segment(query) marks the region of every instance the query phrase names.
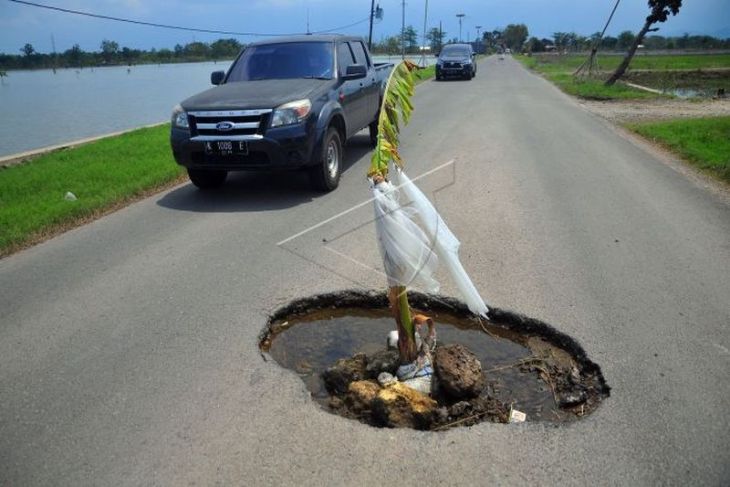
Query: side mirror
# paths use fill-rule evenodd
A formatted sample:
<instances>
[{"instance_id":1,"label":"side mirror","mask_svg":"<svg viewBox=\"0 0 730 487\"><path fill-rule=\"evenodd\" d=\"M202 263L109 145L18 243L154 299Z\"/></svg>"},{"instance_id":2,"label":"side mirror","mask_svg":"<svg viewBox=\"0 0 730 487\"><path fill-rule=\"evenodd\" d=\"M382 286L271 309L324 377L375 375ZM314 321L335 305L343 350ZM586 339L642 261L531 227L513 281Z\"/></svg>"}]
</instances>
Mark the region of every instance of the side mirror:
<instances>
[{"instance_id":1,"label":"side mirror","mask_svg":"<svg viewBox=\"0 0 730 487\"><path fill-rule=\"evenodd\" d=\"M367 66L360 64L355 64L347 67L345 75L344 74L343 79L350 80L359 79L363 78L367 76Z\"/></svg>"},{"instance_id":2,"label":"side mirror","mask_svg":"<svg viewBox=\"0 0 730 487\"><path fill-rule=\"evenodd\" d=\"M211 73L211 77L210 77L212 85L220 85L225 77L225 72L223 71L216 71Z\"/></svg>"}]
</instances>

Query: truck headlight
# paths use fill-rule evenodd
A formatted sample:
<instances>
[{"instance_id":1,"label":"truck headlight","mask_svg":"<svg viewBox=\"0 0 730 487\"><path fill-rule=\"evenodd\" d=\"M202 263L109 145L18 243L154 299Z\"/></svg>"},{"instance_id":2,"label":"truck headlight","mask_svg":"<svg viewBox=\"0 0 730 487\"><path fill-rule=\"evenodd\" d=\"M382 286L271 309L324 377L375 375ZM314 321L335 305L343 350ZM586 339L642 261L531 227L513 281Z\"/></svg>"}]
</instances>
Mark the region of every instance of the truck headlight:
<instances>
[{"instance_id":1,"label":"truck headlight","mask_svg":"<svg viewBox=\"0 0 730 487\"><path fill-rule=\"evenodd\" d=\"M287 103L276 108L273 112L271 122L271 128L298 123L304 120L311 111L311 103L309 99L304 99Z\"/></svg>"},{"instance_id":2,"label":"truck headlight","mask_svg":"<svg viewBox=\"0 0 730 487\"><path fill-rule=\"evenodd\" d=\"M188 117L187 119L187 114L179 104L173 108L172 116L172 120L171 120L173 127L181 128L185 128L185 129L189 128Z\"/></svg>"}]
</instances>

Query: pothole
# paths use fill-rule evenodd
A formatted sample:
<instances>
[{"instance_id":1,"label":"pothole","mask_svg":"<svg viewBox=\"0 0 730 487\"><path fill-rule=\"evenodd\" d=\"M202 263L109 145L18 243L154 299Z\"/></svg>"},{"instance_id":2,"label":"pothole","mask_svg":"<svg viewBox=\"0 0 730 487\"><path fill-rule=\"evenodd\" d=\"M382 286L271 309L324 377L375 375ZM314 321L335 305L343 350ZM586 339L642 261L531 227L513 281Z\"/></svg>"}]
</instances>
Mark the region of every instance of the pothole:
<instances>
[{"instance_id":1,"label":"pothole","mask_svg":"<svg viewBox=\"0 0 730 487\"><path fill-rule=\"evenodd\" d=\"M507 423L510 417L520 417L514 411L525 413L525 421L563 423L579 420L591 414L610 393L599 366L590 360L581 346L573 339L545 323L508 311L492 308L489 321L480 320L469 311L464 304L452 298L409 292L409 301L414 310L428 314L436 323L438 347L461 345L469 349L479 360L485 380L483 388L477 397L453 399L437 389L424 409L415 406L416 411L405 412L395 403L395 411L384 406L378 395L381 389L375 379L387 360L386 335L395 328L385 293L344 291L300 299L276 311L270 318L260 340L260 348L282 366L293 371L303 380L313 399L327 411L375 426L406 427L436 431L459 426L470 426L483 421ZM330 375L327 388L322 374L342 359L361 368L349 377L360 391L367 389L368 393L353 396L352 384L333 384Z\"/></svg>"}]
</instances>

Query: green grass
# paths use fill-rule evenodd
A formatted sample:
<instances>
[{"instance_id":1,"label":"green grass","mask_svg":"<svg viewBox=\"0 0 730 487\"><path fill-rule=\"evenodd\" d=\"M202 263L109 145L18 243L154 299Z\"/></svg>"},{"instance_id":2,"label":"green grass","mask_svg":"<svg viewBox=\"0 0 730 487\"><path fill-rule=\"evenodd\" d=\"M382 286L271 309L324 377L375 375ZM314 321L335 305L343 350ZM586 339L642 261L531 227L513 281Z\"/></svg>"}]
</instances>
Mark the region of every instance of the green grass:
<instances>
[{"instance_id":1,"label":"green grass","mask_svg":"<svg viewBox=\"0 0 730 487\"><path fill-rule=\"evenodd\" d=\"M624 84L618 83L612 86L605 86L603 80L588 78L574 78L571 74L565 73L549 73L544 76L554 83L565 92L572 95L587 99L604 100L627 99L647 99L656 98L662 96L657 94L633 88Z\"/></svg>"},{"instance_id":2,"label":"green grass","mask_svg":"<svg viewBox=\"0 0 730 487\"><path fill-rule=\"evenodd\" d=\"M425 68L416 70L414 73L414 76L417 83L421 82L427 79L433 78L435 75L435 65L432 65Z\"/></svg>"},{"instance_id":3,"label":"green grass","mask_svg":"<svg viewBox=\"0 0 730 487\"><path fill-rule=\"evenodd\" d=\"M169 144L169 124L156 127L141 129L115 137L104 139L75 148L50 153L25 163L0 170L0 257L81 223L179 179L184 171L173 160ZM77 201L66 201L63 196L70 191L76 195Z\"/></svg>"},{"instance_id":4,"label":"green grass","mask_svg":"<svg viewBox=\"0 0 730 487\"><path fill-rule=\"evenodd\" d=\"M664 96L629 87L620 83L610 87L605 87L600 77L595 79L573 78L572 73L588 58L586 54L557 55L553 54L537 54L530 57L522 56L516 57L527 67L541 73L567 93L587 99L636 99L655 98ZM633 58L629 70L653 70L658 73L670 70L694 70L724 68L730 68L730 55L726 54L666 55L649 55L639 54ZM599 65L605 76L616 68L624 57L620 55L603 55L599 53L598 59Z\"/></svg>"},{"instance_id":5,"label":"green grass","mask_svg":"<svg viewBox=\"0 0 730 487\"><path fill-rule=\"evenodd\" d=\"M698 167L730 183L730 117L714 117L710 118L676 120L663 122L632 124L626 126L639 134L664 146L677 153Z\"/></svg>"},{"instance_id":6,"label":"green grass","mask_svg":"<svg viewBox=\"0 0 730 487\"><path fill-rule=\"evenodd\" d=\"M627 99L644 99L655 98L664 96L641 90L619 83L608 87L604 85L601 79L572 76L572 72L586 59L569 56L553 56L549 58L545 56L516 56L525 66L539 72L565 92L571 95L587 99L604 100ZM544 62L541 58L548 58L552 62ZM551 58L564 58L561 60L555 60Z\"/></svg>"},{"instance_id":7,"label":"green grass","mask_svg":"<svg viewBox=\"0 0 730 487\"><path fill-rule=\"evenodd\" d=\"M703 54L681 55L654 55L636 54L632 60L629 69L666 70L686 70L730 68L730 54ZM543 72L572 72L586 60L588 53L583 54L557 55L551 54L547 55L536 54L528 58L533 66ZM598 52L598 62L601 70L612 71L618 66L623 59L623 55L608 55ZM523 55L517 58L525 58Z\"/></svg>"}]
</instances>

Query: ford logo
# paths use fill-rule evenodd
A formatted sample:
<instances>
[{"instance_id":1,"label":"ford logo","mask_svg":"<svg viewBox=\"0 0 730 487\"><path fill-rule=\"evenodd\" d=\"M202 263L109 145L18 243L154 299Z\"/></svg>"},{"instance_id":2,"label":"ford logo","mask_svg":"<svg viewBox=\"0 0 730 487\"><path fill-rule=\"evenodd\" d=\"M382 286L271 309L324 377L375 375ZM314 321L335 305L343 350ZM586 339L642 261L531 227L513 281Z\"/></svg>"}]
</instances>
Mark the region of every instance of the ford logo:
<instances>
[{"instance_id":1,"label":"ford logo","mask_svg":"<svg viewBox=\"0 0 730 487\"><path fill-rule=\"evenodd\" d=\"M216 129L219 131L225 132L230 131L234 129L234 123L229 121L221 121L216 124Z\"/></svg>"}]
</instances>

